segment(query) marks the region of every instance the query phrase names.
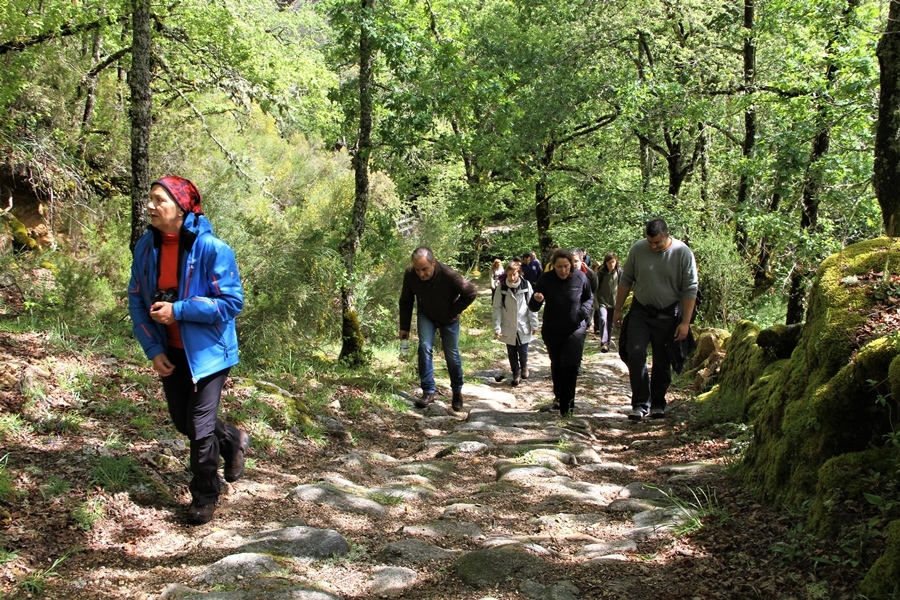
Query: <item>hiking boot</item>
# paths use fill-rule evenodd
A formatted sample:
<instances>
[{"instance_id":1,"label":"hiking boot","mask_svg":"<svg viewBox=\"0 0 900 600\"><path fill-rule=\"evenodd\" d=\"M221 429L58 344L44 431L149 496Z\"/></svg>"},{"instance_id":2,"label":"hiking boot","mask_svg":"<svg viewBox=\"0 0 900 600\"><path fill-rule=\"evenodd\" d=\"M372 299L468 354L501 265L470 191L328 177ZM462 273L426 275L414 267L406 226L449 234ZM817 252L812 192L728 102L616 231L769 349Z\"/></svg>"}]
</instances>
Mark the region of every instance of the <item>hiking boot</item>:
<instances>
[{"instance_id":1,"label":"hiking boot","mask_svg":"<svg viewBox=\"0 0 900 600\"><path fill-rule=\"evenodd\" d=\"M512 375L511 381L510 382L511 386L518 386L521 380L520 372L514 372Z\"/></svg>"},{"instance_id":2,"label":"hiking boot","mask_svg":"<svg viewBox=\"0 0 900 600\"><path fill-rule=\"evenodd\" d=\"M560 402L559 398L554 398L552 405L552 409L555 410L559 410L560 408Z\"/></svg>"},{"instance_id":3,"label":"hiking boot","mask_svg":"<svg viewBox=\"0 0 900 600\"><path fill-rule=\"evenodd\" d=\"M529 378L529 368L523 365L521 369L521 379L526 380Z\"/></svg>"},{"instance_id":4,"label":"hiking boot","mask_svg":"<svg viewBox=\"0 0 900 600\"><path fill-rule=\"evenodd\" d=\"M240 430L237 446L231 456L225 457L224 468L224 479L229 483L237 481L243 476L244 470L244 455L249 446L250 438L246 432Z\"/></svg>"},{"instance_id":5,"label":"hiking boot","mask_svg":"<svg viewBox=\"0 0 900 600\"><path fill-rule=\"evenodd\" d=\"M463 401L461 391L454 391L452 395L452 399L451 406L454 411L460 411L463 406Z\"/></svg>"},{"instance_id":6,"label":"hiking boot","mask_svg":"<svg viewBox=\"0 0 900 600\"><path fill-rule=\"evenodd\" d=\"M415 401L415 406L418 408L424 408L433 403L435 394L434 391L430 393L424 393L420 398Z\"/></svg>"},{"instance_id":7,"label":"hiking boot","mask_svg":"<svg viewBox=\"0 0 900 600\"><path fill-rule=\"evenodd\" d=\"M571 400L560 401L560 406L559 410L562 417L567 418L573 416L574 412L574 399L569 399Z\"/></svg>"},{"instance_id":8,"label":"hiking boot","mask_svg":"<svg viewBox=\"0 0 900 600\"><path fill-rule=\"evenodd\" d=\"M601 346L601 351L602 353L606 353L609 352L609 346L605 344Z\"/></svg>"},{"instance_id":9,"label":"hiking boot","mask_svg":"<svg viewBox=\"0 0 900 600\"><path fill-rule=\"evenodd\" d=\"M651 419L658 419L666 417L665 408L652 408L649 415Z\"/></svg>"},{"instance_id":10,"label":"hiking boot","mask_svg":"<svg viewBox=\"0 0 900 600\"><path fill-rule=\"evenodd\" d=\"M194 502L188 507L186 518L188 523L191 524L198 525L208 523L212 518L216 508L216 504L214 502L203 505L199 505Z\"/></svg>"},{"instance_id":11,"label":"hiking boot","mask_svg":"<svg viewBox=\"0 0 900 600\"><path fill-rule=\"evenodd\" d=\"M639 408L634 408L628 415L629 420L637 421L641 421L645 415L645 411Z\"/></svg>"}]
</instances>

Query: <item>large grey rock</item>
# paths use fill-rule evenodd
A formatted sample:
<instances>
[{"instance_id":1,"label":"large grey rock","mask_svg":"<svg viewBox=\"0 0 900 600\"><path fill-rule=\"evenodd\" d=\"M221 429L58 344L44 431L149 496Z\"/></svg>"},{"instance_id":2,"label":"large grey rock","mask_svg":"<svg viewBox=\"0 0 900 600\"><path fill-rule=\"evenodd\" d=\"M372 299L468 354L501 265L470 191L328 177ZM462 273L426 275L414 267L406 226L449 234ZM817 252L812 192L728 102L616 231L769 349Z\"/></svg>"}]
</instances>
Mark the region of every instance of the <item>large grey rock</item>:
<instances>
[{"instance_id":1,"label":"large grey rock","mask_svg":"<svg viewBox=\"0 0 900 600\"><path fill-rule=\"evenodd\" d=\"M576 556L589 559L605 557L613 554L632 553L637 552L637 545L635 541L631 539L624 539L622 540L596 543L587 545L578 552Z\"/></svg>"},{"instance_id":2,"label":"large grey rock","mask_svg":"<svg viewBox=\"0 0 900 600\"><path fill-rule=\"evenodd\" d=\"M632 472L637 470L637 466L633 465L628 465L617 462L600 462L592 464L579 465L578 470L588 472Z\"/></svg>"},{"instance_id":3,"label":"large grey rock","mask_svg":"<svg viewBox=\"0 0 900 600\"><path fill-rule=\"evenodd\" d=\"M414 585L417 580L417 574L414 570L403 567L381 567L374 572L370 589L371 593L377 596L384 597L400 596L404 593L406 589Z\"/></svg>"},{"instance_id":4,"label":"large grey rock","mask_svg":"<svg viewBox=\"0 0 900 600\"><path fill-rule=\"evenodd\" d=\"M621 492L619 497L624 498L653 499L664 499L672 495L673 491L672 486L666 485L655 485L638 482L629 483Z\"/></svg>"},{"instance_id":5,"label":"large grey rock","mask_svg":"<svg viewBox=\"0 0 900 600\"><path fill-rule=\"evenodd\" d=\"M580 527L588 527L606 522L607 518L603 514L591 513L572 514L568 513L559 513L552 515L544 515L529 519L528 523L536 525L542 529L557 528L563 527L567 528Z\"/></svg>"},{"instance_id":6,"label":"large grey rock","mask_svg":"<svg viewBox=\"0 0 900 600\"><path fill-rule=\"evenodd\" d=\"M451 518L463 515L472 515L486 518L490 518L495 513L491 506L487 505L468 503L455 503L445 508L441 518Z\"/></svg>"},{"instance_id":7,"label":"large grey rock","mask_svg":"<svg viewBox=\"0 0 900 600\"><path fill-rule=\"evenodd\" d=\"M660 473L673 474L688 474L711 473L717 472L722 469L722 465L712 461L692 461L688 462L659 466L656 470Z\"/></svg>"},{"instance_id":8,"label":"large grey rock","mask_svg":"<svg viewBox=\"0 0 900 600\"><path fill-rule=\"evenodd\" d=\"M544 561L514 547L502 546L504 547L482 549L463 555L454 562L453 567L456 573L465 584L480 589L491 588L500 585L515 585L515 582L534 577L538 577L546 571L548 566Z\"/></svg>"},{"instance_id":9,"label":"large grey rock","mask_svg":"<svg viewBox=\"0 0 900 600\"><path fill-rule=\"evenodd\" d=\"M390 543L385 546L376 556L377 561L387 564L399 565L410 564L418 564L433 561L446 561L455 557L457 553L453 551L447 550L425 541L413 538Z\"/></svg>"},{"instance_id":10,"label":"large grey rock","mask_svg":"<svg viewBox=\"0 0 900 600\"><path fill-rule=\"evenodd\" d=\"M577 600L580 596L580 590L573 583L566 581L562 581L546 586L531 580L525 580L520 586L520 592L531 600Z\"/></svg>"},{"instance_id":11,"label":"large grey rock","mask_svg":"<svg viewBox=\"0 0 900 600\"><path fill-rule=\"evenodd\" d=\"M342 600L341 597L322 591L304 587L292 587L294 588L262 589L252 589L222 592L201 593L177 596L179 600L259 600L263 598L267 600Z\"/></svg>"},{"instance_id":12,"label":"large grey rock","mask_svg":"<svg viewBox=\"0 0 900 600\"><path fill-rule=\"evenodd\" d=\"M655 508L659 508L667 505L669 501L662 499L621 498L619 498L610 503L607 507L607 511L611 512L632 513L637 513Z\"/></svg>"},{"instance_id":13,"label":"large grey rock","mask_svg":"<svg viewBox=\"0 0 900 600\"><path fill-rule=\"evenodd\" d=\"M290 491L289 497L295 499L329 506L337 510L374 517L384 517L387 513L387 509L377 502L342 490L328 483L299 485Z\"/></svg>"},{"instance_id":14,"label":"large grey rock","mask_svg":"<svg viewBox=\"0 0 900 600\"><path fill-rule=\"evenodd\" d=\"M336 531L300 526L260 532L247 537L248 542L240 547L239 551L271 554L283 556L316 559L330 558L334 556L343 556L349 552L349 546L345 539Z\"/></svg>"},{"instance_id":15,"label":"large grey rock","mask_svg":"<svg viewBox=\"0 0 900 600\"><path fill-rule=\"evenodd\" d=\"M525 465L503 461L499 461L495 466L498 481L518 481L538 477L547 478L554 477L558 474L550 469L543 466L533 465Z\"/></svg>"},{"instance_id":16,"label":"large grey rock","mask_svg":"<svg viewBox=\"0 0 900 600\"><path fill-rule=\"evenodd\" d=\"M443 520L421 525L408 525L403 528L403 532L410 535L436 539L444 538L477 540L484 538L484 534L480 527L473 523L465 522L458 522L450 520Z\"/></svg>"},{"instance_id":17,"label":"large grey rock","mask_svg":"<svg viewBox=\"0 0 900 600\"><path fill-rule=\"evenodd\" d=\"M262 573L277 571L280 567L271 557L265 554L251 553L241 553L228 556L212 564L191 581L213 585L218 584L229 584L239 580L250 579Z\"/></svg>"}]
</instances>

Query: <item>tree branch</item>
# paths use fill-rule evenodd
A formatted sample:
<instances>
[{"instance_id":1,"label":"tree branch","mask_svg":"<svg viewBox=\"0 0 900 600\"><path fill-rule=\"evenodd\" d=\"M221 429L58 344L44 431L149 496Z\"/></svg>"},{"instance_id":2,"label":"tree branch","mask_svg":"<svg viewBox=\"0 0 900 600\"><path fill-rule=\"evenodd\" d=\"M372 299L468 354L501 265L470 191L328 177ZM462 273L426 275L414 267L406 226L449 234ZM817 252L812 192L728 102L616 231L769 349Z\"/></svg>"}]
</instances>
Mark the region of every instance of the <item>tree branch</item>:
<instances>
[{"instance_id":1,"label":"tree branch","mask_svg":"<svg viewBox=\"0 0 900 600\"><path fill-rule=\"evenodd\" d=\"M108 17L102 18L92 22L77 24L66 24L57 29L32 36L24 38L18 38L6 42L0 43L0 55L14 51L18 52L39 44L52 40L71 36L115 23L126 23L129 17L127 15L114 19Z\"/></svg>"}]
</instances>

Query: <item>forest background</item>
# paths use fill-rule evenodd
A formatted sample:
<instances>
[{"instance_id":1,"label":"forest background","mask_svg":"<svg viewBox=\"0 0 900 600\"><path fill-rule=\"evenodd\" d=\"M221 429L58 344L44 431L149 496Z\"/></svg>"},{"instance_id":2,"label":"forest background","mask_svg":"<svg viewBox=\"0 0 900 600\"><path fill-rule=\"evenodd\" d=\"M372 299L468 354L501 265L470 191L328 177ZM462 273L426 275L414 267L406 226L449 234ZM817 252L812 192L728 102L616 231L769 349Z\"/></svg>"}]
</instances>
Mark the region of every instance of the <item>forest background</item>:
<instances>
[{"instance_id":1,"label":"forest background","mask_svg":"<svg viewBox=\"0 0 900 600\"><path fill-rule=\"evenodd\" d=\"M38 329L49 324L128 342L125 298L133 241L147 223L143 207L151 179L174 172L197 182L216 233L235 249L248 301L239 321L242 362L235 372L282 382L312 374L322 360L364 364L395 343L400 278L412 249L426 242L439 259L471 275L492 260L552 247L585 247L595 259L612 250L624 257L650 217L664 217L674 235L690 243L697 257L703 294L698 322L728 329L744 318L764 326L802 321L811 280L823 258L852 243L892 232L898 197L896 157L896 119L878 118L896 107L898 4L887 0L670 1L394 0L109 2L10 0L0 7L0 185L9 235L0 246L0 287L4 292L5 327Z\"/></svg>"}]
</instances>

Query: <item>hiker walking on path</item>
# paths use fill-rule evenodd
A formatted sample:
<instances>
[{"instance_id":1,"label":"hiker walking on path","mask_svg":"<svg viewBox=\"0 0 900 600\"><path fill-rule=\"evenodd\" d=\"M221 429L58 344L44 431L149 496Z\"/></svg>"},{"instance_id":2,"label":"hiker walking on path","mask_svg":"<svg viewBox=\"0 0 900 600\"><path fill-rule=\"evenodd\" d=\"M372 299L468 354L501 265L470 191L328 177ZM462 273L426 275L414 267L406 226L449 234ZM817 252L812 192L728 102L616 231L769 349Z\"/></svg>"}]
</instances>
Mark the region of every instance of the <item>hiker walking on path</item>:
<instances>
[{"instance_id":1,"label":"hiker walking on path","mask_svg":"<svg viewBox=\"0 0 900 600\"><path fill-rule=\"evenodd\" d=\"M191 181L177 176L166 176L152 184L148 204L151 225L135 246L129 290L129 308L134 334L157 373L161 376L169 412L176 429L190 439L191 501L187 514L188 523L201 524L211 521L221 489L218 470L220 456L224 459L224 478L230 482L238 480L244 473L244 453L249 445L249 434L225 423L217 417L221 393L231 367L238 363L238 344L234 319L243 308L243 290L232 249L213 234L211 224L202 212L200 193Z\"/></svg>"},{"instance_id":2,"label":"hiker walking on path","mask_svg":"<svg viewBox=\"0 0 900 600\"><path fill-rule=\"evenodd\" d=\"M635 242L630 248L618 286L614 311L614 323L620 327L619 353L628 366L632 397L632 408L629 419L638 421L649 414L651 418L665 418L666 393L671 381L671 369L680 370L687 352L684 344L691 344L690 325L698 289L698 278L695 258L688 245L670 236L665 220L653 219L646 223L645 239ZM630 310L623 324L622 313L625 301L633 288L634 294ZM648 344L652 349L652 376L648 371L646 361Z\"/></svg>"},{"instance_id":3,"label":"hiker walking on path","mask_svg":"<svg viewBox=\"0 0 900 600\"><path fill-rule=\"evenodd\" d=\"M608 353L611 340L614 323L612 312L615 306L617 289L622 271L618 264L618 259L616 253L610 252L605 255L603 264L597 269L598 285L594 300L594 332L601 336L601 352Z\"/></svg>"},{"instance_id":4,"label":"hiker walking on path","mask_svg":"<svg viewBox=\"0 0 900 600\"><path fill-rule=\"evenodd\" d=\"M528 309L528 302L533 292L530 283L520 275L519 268L513 262L506 266L506 278L495 294L493 301L493 321L496 338L506 343L511 372L511 385L517 386L522 379L528 379L529 373L527 364L528 358L529 344L539 325L538 314Z\"/></svg>"},{"instance_id":5,"label":"hiker walking on path","mask_svg":"<svg viewBox=\"0 0 900 600\"><path fill-rule=\"evenodd\" d=\"M435 260L433 253L429 247L421 246L412 253L412 265L405 269L399 303L399 339L408 339L411 326L413 306L417 305L418 353L418 370L422 392L421 398L416 401L416 406L423 408L434 402L435 388L433 360L433 346L436 333L440 331L441 341L451 383L453 410L458 411L462 409L463 366L458 346L460 327L459 317L462 312L473 303L477 296L477 290L474 285L450 267Z\"/></svg>"},{"instance_id":6,"label":"hiker walking on path","mask_svg":"<svg viewBox=\"0 0 900 600\"><path fill-rule=\"evenodd\" d=\"M527 307L536 313L546 302L541 333L550 360L554 397L554 409L558 408L563 416L572 415L578 372L583 353L589 318L592 310L593 297L587 277L574 267L575 263L571 253L563 249L556 249L550 261L551 269L543 274L534 288L534 293Z\"/></svg>"},{"instance_id":7,"label":"hiker walking on path","mask_svg":"<svg viewBox=\"0 0 900 600\"><path fill-rule=\"evenodd\" d=\"M522 275L529 283L534 284L538 281L543 271L541 263L537 258L535 252L531 251L525 253L523 258L524 262L522 266Z\"/></svg>"}]
</instances>

